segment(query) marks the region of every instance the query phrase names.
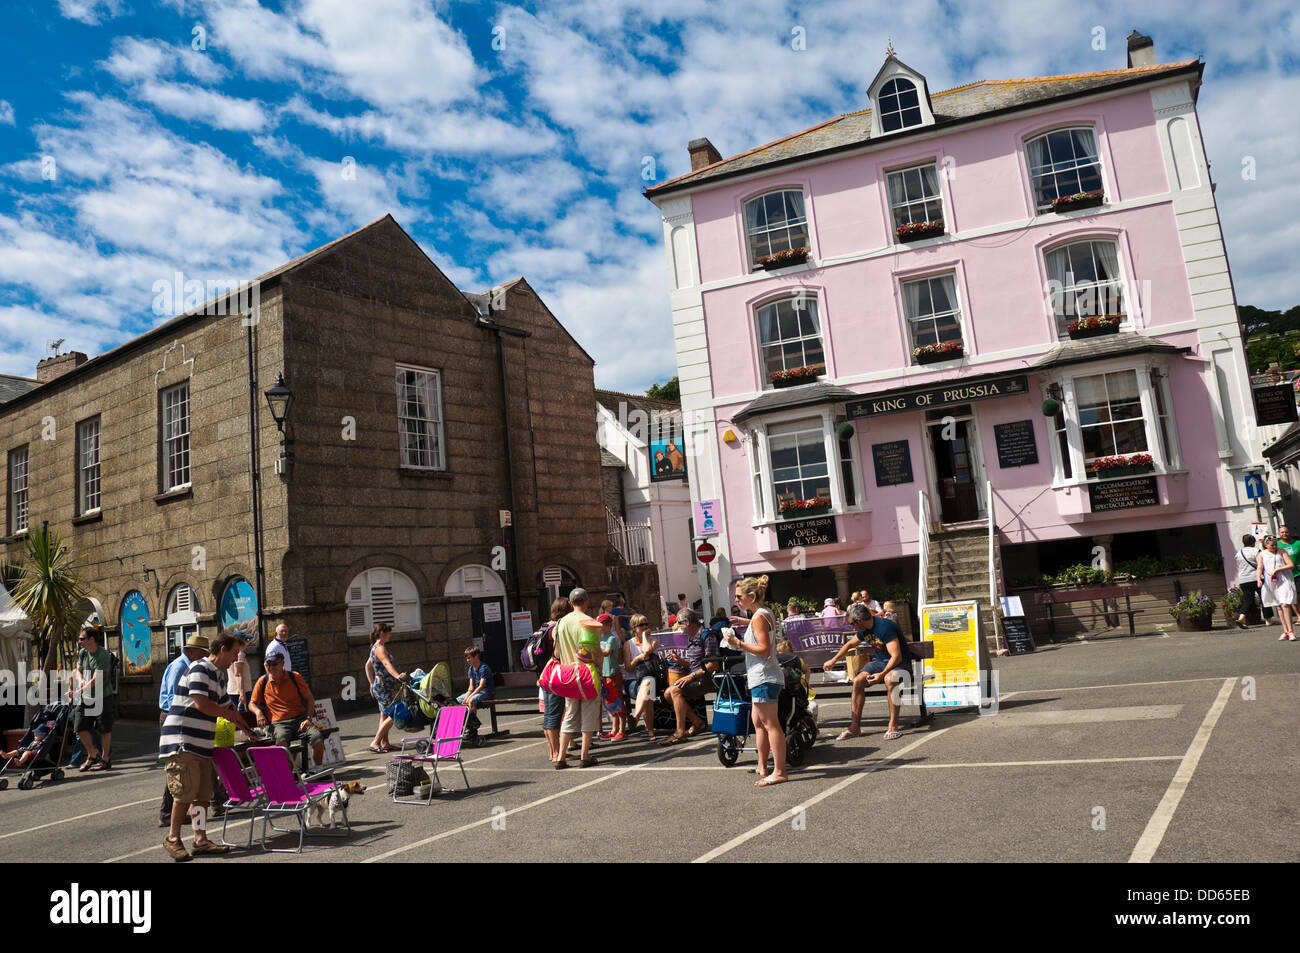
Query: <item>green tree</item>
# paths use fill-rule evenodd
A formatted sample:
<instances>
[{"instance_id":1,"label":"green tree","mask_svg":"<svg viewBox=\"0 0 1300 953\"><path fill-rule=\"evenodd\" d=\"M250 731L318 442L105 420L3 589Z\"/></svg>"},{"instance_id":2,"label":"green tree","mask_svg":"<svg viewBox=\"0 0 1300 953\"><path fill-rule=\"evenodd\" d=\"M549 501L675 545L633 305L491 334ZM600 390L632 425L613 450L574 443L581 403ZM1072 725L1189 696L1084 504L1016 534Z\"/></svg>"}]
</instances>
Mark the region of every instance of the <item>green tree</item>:
<instances>
[{"instance_id":1,"label":"green tree","mask_svg":"<svg viewBox=\"0 0 1300 953\"><path fill-rule=\"evenodd\" d=\"M646 396L655 399L679 402L680 398L679 378L675 376L663 384L656 384L651 386L646 393Z\"/></svg>"},{"instance_id":2,"label":"green tree","mask_svg":"<svg viewBox=\"0 0 1300 953\"><path fill-rule=\"evenodd\" d=\"M57 667L70 667L76 655L76 635L79 624L78 607L89 593L76 570L71 552L61 539L44 527L40 532L32 532L27 539L27 551L17 569L16 582L11 594L15 603L27 615L35 632L48 646L42 666L43 671L51 671Z\"/></svg>"}]
</instances>

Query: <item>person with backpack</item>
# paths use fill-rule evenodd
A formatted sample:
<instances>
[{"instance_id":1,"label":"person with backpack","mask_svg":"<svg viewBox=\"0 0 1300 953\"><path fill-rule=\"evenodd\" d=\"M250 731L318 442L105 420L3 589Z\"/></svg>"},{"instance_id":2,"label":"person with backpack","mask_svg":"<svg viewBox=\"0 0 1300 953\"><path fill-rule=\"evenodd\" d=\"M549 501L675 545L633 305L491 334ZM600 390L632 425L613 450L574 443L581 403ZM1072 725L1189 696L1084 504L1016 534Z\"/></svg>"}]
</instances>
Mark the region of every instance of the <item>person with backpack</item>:
<instances>
[{"instance_id":1,"label":"person with backpack","mask_svg":"<svg viewBox=\"0 0 1300 953\"><path fill-rule=\"evenodd\" d=\"M557 598L552 603L549 622L542 626L529 641L525 651L529 654L534 666L532 670L540 673L554 655L554 633L559 621L571 611L572 607L566 598ZM539 687L543 703L543 729L550 751L551 763L558 763L561 757L560 742L560 732L565 710L565 698Z\"/></svg>"},{"instance_id":2,"label":"person with backpack","mask_svg":"<svg viewBox=\"0 0 1300 953\"><path fill-rule=\"evenodd\" d=\"M68 694L70 700L79 695L75 729L88 756L78 770L98 772L110 770L111 731L116 714L117 687L112 655L102 644L102 631L92 626L85 626L79 632L77 665ZM92 738L92 728L100 734L100 743L97 748Z\"/></svg>"},{"instance_id":3,"label":"person with backpack","mask_svg":"<svg viewBox=\"0 0 1300 953\"><path fill-rule=\"evenodd\" d=\"M286 671L285 660L281 655L271 655L263 660L266 671L254 685L249 705L259 728L269 727L275 744L287 748L291 742L305 734L316 764L323 763L324 735L314 721L315 701L302 676L296 672Z\"/></svg>"}]
</instances>

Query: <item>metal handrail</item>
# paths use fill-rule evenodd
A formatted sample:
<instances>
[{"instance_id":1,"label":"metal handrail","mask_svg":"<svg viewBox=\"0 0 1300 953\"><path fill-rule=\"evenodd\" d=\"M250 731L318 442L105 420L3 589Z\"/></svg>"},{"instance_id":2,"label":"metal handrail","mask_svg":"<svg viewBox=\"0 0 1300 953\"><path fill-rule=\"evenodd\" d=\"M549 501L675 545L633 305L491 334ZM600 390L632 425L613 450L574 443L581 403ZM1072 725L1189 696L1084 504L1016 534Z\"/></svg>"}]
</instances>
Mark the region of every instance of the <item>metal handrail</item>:
<instances>
[{"instance_id":1,"label":"metal handrail","mask_svg":"<svg viewBox=\"0 0 1300 953\"><path fill-rule=\"evenodd\" d=\"M917 619L922 618L921 611L927 604L926 586L927 582L930 541L930 515L928 501L925 491L918 491L919 500L918 511L919 515L918 556L919 569L918 576L917 601Z\"/></svg>"},{"instance_id":2,"label":"metal handrail","mask_svg":"<svg viewBox=\"0 0 1300 953\"><path fill-rule=\"evenodd\" d=\"M1000 651L1002 647L999 629L997 623L999 615L999 604L997 596L995 565L995 548L996 523L994 513L994 503L991 482L986 480L986 503L988 527L988 549L990 614L995 632L995 646Z\"/></svg>"}]
</instances>

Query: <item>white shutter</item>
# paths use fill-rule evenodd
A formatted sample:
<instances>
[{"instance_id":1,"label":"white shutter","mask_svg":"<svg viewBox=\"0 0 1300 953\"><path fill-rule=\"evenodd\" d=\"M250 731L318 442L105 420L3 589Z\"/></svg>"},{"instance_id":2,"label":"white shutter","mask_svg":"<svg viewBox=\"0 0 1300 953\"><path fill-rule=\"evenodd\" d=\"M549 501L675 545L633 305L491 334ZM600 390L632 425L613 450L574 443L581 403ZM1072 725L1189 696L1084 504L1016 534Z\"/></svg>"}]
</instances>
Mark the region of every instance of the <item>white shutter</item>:
<instances>
[{"instance_id":1,"label":"white shutter","mask_svg":"<svg viewBox=\"0 0 1300 953\"><path fill-rule=\"evenodd\" d=\"M186 586L182 586L178 588L175 608L177 612L192 612L192 591L190 587Z\"/></svg>"}]
</instances>

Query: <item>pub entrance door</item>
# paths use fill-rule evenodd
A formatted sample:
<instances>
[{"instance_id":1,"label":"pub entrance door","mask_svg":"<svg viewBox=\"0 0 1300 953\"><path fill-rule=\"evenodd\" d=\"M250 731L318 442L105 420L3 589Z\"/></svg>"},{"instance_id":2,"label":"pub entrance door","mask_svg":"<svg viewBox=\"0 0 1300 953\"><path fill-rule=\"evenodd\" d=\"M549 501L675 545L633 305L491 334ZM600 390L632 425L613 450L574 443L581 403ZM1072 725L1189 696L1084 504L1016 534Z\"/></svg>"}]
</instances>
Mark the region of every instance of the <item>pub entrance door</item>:
<instances>
[{"instance_id":1,"label":"pub entrance door","mask_svg":"<svg viewBox=\"0 0 1300 953\"><path fill-rule=\"evenodd\" d=\"M982 468L978 453L978 431L969 405L929 410L926 416L927 442L931 464L930 470L941 522L956 523L978 520L984 515L980 491Z\"/></svg>"}]
</instances>

